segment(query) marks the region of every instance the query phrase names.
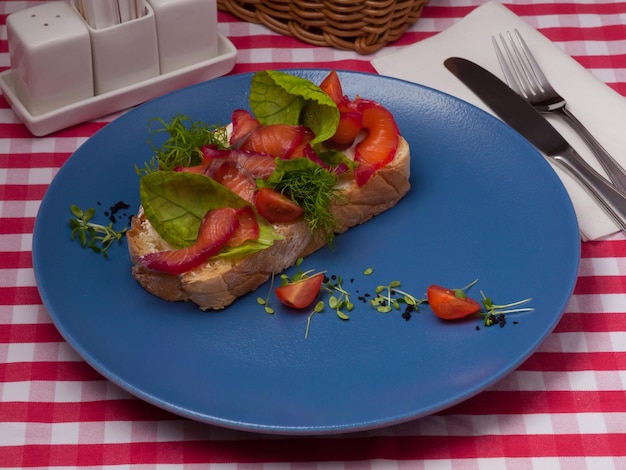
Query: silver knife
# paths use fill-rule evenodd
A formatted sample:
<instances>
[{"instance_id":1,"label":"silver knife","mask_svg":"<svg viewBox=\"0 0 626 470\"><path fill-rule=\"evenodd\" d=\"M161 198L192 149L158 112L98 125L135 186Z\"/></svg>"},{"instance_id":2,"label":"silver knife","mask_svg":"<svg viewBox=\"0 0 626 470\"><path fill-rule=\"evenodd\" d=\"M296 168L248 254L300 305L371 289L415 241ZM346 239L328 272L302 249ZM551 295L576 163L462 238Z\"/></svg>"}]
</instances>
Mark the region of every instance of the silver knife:
<instances>
[{"instance_id":1,"label":"silver knife","mask_svg":"<svg viewBox=\"0 0 626 470\"><path fill-rule=\"evenodd\" d=\"M545 118L497 77L482 67L466 59L455 57L444 60L444 65L471 90L504 121L578 180L595 198L601 207L612 217L622 230L626 232L626 194L618 190L586 162Z\"/></svg>"}]
</instances>

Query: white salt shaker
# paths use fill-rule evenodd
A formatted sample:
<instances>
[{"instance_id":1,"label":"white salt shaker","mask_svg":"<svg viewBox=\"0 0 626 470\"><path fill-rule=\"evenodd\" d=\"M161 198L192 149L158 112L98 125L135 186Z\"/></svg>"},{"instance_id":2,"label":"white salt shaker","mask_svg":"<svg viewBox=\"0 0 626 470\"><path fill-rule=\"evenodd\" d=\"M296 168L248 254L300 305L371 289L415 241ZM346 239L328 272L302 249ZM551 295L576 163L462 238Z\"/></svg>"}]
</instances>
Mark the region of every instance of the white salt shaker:
<instances>
[{"instance_id":1,"label":"white salt shaker","mask_svg":"<svg viewBox=\"0 0 626 470\"><path fill-rule=\"evenodd\" d=\"M158 45L160 65L162 74L211 59L218 55L217 5L215 0L148 0L154 11L158 35Z\"/></svg>"},{"instance_id":2,"label":"white salt shaker","mask_svg":"<svg viewBox=\"0 0 626 470\"><path fill-rule=\"evenodd\" d=\"M6 24L11 66L16 76L16 95L32 115L39 115L93 96L94 92L90 38L88 30L84 23L67 3L53 1L13 13L7 17Z\"/></svg>"}]
</instances>

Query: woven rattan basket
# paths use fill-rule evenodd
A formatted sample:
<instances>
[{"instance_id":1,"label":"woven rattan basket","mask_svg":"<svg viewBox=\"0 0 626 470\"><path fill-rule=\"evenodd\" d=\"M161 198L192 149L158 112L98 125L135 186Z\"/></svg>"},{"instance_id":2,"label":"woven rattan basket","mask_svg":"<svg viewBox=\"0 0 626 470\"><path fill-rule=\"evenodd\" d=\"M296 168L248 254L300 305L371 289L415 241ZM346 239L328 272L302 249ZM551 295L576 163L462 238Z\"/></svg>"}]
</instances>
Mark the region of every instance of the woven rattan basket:
<instances>
[{"instance_id":1,"label":"woven rattan basket","mask_svg":"<svg viewBox=\"0 0 626 470\"><path fill-rule=\"evenodd\" d=\"M410 25L416 22L428 0L217 0L218 8L246 21L264 25L270 29L287 36L295 37L307 43L322 46L331 46L339 49L352 50L362 54L369 54L400 38Z\"/></svg>"}]
</instances>

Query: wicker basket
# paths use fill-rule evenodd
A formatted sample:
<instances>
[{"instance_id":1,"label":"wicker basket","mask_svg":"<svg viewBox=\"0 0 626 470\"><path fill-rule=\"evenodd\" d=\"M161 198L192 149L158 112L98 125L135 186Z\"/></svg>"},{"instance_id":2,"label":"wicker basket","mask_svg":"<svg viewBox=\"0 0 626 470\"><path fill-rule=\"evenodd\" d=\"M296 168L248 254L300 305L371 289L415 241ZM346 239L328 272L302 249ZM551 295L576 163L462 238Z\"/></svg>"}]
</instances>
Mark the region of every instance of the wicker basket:
<instances>
[{"instance_id":1,"label":"wicker basket","mask_svg":"<svg viewBox=\"0 0 626 470\"><path fill-rule=\"evenodd\" d=\"M295 37L307 43L320 46L331 46L339 49L353 50L361 54L369 54L400 38L411 24L416 22L428 0L216 0L219 9L230 13L245 21L264 25L270 29L287 36Z\"/></svg>"}]
</instances>

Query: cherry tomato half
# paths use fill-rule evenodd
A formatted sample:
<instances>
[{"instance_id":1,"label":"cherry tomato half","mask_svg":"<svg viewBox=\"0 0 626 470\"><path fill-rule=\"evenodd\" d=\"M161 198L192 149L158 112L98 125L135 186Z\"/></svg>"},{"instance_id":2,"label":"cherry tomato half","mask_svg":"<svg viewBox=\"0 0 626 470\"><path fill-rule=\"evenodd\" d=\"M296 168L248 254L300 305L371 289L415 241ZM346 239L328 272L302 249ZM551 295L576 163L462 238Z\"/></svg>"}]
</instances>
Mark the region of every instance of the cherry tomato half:
<instances>
[{"instance_id":1,"label":"cherry tomato half","mask_svg":"<svg viewBox=\"0 0 626 470\"><path fill-rule=\"evenodd\" d=\"M297 309L304 309L313 303L320 291L324 278L324 273L318 273L314 275L276 288L274 292L281 303L289 307Z\"/></svg>"},{"instance_id":2,"label":"cherry tomato half","mask_svg":"<svg viewBox=\"0 0 626 470\"><path fill-rule=\"evenodd\" d=\"M304 211L302 207L272 188L264 187L259 190L255 202L256 207L260 215L272 223L284 223L294 221L301 217Z\"/></svg>"},{"instance_id":3,"label":"cherry tomato half","mask_svg":"<svg viewBox=\"0 0 626 470\"><path fill-rule=\"evenodd\" d=\"M343 98L343 92L341 83L338 75L336 71L332 70L319 86L336 104L340 103Z\"/></svg>"},{"instance_id":4,"label":"cherry tomato half","mask_svg":"<svg viewBox=\"0 0 626 470\"><path fill-rule=\"evenodd\" d=\"M466 296L464 292L460 290L454 290L436 285L430 285L427 290L427 298L432 311L439 317L445 320L452 320L462 318L474 313L480 311L482 307L480 303Z\"/></svg>"}]
</instances>

